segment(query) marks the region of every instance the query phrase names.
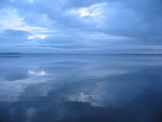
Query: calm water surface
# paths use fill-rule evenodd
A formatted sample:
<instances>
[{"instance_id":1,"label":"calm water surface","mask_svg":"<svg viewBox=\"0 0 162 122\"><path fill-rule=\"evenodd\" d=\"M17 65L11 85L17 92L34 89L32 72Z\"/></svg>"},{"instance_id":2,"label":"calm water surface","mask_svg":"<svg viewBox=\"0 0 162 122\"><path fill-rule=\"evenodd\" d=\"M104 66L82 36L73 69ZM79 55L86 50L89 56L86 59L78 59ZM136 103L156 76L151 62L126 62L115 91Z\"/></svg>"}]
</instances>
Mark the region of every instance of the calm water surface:
<instances>
[{"instance_id":1,"label":"calm water surface","mask_svg":"<svg viewBox=\"0 0 162 122\"><path fill-rule=\"evenodd\" d=\"M162 122L162 55L51 55L45 56L41 55L33 56L6 56L0 57L0 122Z\"/></svg>"}]
</instances>

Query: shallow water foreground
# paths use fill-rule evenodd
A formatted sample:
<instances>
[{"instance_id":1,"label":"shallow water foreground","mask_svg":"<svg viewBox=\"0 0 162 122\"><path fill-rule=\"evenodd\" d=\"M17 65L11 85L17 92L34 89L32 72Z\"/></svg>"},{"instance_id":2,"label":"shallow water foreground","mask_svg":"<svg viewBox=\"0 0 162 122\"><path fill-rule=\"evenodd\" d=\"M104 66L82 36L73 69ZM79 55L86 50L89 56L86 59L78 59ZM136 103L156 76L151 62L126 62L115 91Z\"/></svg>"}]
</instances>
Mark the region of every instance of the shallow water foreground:
<instances>
[{"instance_id":1,"label":"shallow water foreground","mask_svg":"<svg viewBox=\"0 0 162 122\"><path fill-rule=\"evenodd\" d=\"M23 56L6 56L0 57L0 122L162 122L162 55L46 55L25 55Z\"/></svg>"}]
</instances>

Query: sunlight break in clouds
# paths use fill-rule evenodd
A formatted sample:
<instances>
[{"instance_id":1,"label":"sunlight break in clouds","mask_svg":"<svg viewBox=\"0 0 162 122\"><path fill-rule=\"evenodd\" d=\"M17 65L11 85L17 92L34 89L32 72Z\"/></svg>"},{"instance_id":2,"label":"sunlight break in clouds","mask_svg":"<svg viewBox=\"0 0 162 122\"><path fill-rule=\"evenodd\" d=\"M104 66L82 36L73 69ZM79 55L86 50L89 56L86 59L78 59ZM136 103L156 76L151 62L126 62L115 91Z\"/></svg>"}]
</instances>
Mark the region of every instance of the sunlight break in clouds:
<instances>
[{"instance_id":1,"label":"sunlight break in clouds","mask_svg":"<svg viewBox=\"0 0 162 122\"><path fill-rule=\"evenodd\" d=\"M47 35L37 34L29 36L28 35L28 39L33 39L37 38L44 39L48 36Z\"/></svg>"},{"instance_id":2,"label":"sunlight break in clouds","mask_svg":"<svg viewBox=\"0 0 162 122\"><path fill-rule=\"evenodd\" d=\"M107 4L103 3L99 3L101 4L95 4L88 7L81 8L77 9L74 9L70 11L71 13L79 15L81 17L87 17L85 16L93 17L97 17L102 15L103 13L103 7Z\"/></svg>"}]
</instances>

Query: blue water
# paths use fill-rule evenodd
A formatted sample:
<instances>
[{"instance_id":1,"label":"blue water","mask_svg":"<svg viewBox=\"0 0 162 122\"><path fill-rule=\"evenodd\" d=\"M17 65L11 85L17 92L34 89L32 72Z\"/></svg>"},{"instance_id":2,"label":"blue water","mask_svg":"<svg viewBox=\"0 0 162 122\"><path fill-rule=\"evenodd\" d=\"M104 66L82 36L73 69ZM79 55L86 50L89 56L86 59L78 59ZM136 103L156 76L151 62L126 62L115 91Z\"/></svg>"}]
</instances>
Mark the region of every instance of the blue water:
<instances>
[{"instance_id":1,"label":"blue water","mask_svg":"<svg viewBox=\"0 0 162 122\"><path fill-rule=\"evenodd\" d=\"M0 122L162 122L162 55L46 55L23 55L21 56L1 56L0 59Z\"/></svg>"}]
</instances>

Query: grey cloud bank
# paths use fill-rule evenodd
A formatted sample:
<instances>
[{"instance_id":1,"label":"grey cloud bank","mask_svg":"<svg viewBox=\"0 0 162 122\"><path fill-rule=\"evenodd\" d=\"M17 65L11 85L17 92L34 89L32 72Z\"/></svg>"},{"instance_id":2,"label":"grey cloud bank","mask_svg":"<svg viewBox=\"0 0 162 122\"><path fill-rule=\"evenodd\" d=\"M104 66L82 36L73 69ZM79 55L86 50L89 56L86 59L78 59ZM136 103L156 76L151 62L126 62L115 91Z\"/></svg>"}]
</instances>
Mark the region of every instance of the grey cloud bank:
<instances>
[{"instance_id":1,"label":"grey cloud bank","mask_svg":"<svg viewBox=\"0 0 162 122\"><path fill-rule=\"evenodd\" d=\"M145 0L141 1L129 0L88 0L84 1L72 0L59 0L55 1L51 0L1 0L0 3L0 52L15 51L25 52L42 53L111 53L115 52L134 53L162 53L161 47L162 45L162 27L161 22L162 18L161 13L162 15L162 2L159 0Z\"/></svg>"}]
</instances>

